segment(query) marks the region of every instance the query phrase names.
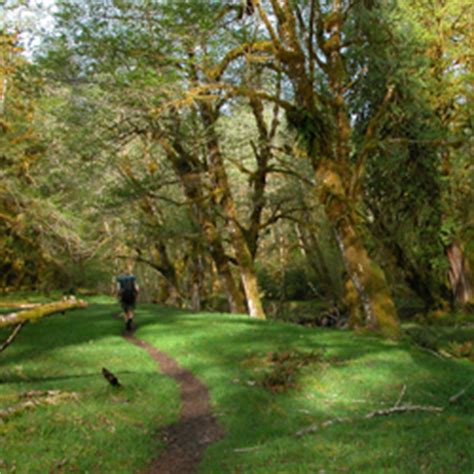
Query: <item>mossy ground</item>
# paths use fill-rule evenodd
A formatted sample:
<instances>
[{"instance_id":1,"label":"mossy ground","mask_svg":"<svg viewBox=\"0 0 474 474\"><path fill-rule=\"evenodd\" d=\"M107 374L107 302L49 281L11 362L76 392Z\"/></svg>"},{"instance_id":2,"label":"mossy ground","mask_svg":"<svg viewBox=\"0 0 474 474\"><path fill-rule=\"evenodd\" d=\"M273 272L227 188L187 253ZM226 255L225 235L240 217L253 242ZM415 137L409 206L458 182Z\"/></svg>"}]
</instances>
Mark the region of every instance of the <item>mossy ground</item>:
<instances>
[{"instance_id":1,"label":"mossy ground","mask_svg":"<svg viewBox=\"0 0 474 474\"><path fill-rule=\"evenodd\" d=\"M452 406L447 400L474 379L474 366L467 360L441 360L410 345L345 331L305 328L289 324L251 320L247 317L215 313L192 313L140 304L137 315L138 329L136 336L167 352L204 381L209 387L214 411L227 431L226 438L209 448L200 467L201 473L380 473L471 473L474 469L474 386ZM0 409L15 404L20 392L52 389L78 393L78 399L49 406L40 406L9 419L1 427L0 472L135 472L143 468L161 447L155 430L176 420L179 410L178 390L173 381L160 375L148 354L120 338L122 323L111 317L118 308L108 300L95 299L88 309L51 317L26 327L12 346L0 355ZM404 385L407 389L402 402L440 406L446 409L440 414L418 412L361 420L362 415L394 405ZM291 379L287 390L275 390L267 382L269 373L287 360L285 353L292 360L309 359L282 372ZM295 437L296 432L312 424L337 417L353 418L354 422L337 424L302 437ZM103 365L117 374L124 387L118 391L107 385L100 372Z\"/></svg>"}]
</instances>

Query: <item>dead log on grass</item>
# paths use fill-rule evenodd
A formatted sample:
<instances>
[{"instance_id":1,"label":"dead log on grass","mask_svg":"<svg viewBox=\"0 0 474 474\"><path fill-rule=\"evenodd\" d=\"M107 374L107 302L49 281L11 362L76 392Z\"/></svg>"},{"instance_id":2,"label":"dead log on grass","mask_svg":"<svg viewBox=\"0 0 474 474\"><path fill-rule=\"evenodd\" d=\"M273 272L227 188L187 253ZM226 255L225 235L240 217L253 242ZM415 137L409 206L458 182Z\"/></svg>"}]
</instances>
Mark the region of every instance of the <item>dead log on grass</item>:
<instances>
[{"instance_id":1,"label":"dead log on grass","mask_svg":"<svg viewBox=\"0 0 474 474\"><path fill-rule=\"evenodd\" d=\"M67 300L41 305L35 305L34 307L24 311L10 313L5 315L0 315L0 328L11 326L15 326L13 330L0 347L0 353L4 351L15 339L27 322L33 322L46 316L58 313L63 313L68 310L87 307L87 303L81 300Z\"/></svg>"},{"instance_id":2,"label":"dead log on grass","mask_svg":"<svg viewBox=\"0 0 474 474\"><path fill-rule=\"evenodd\" d=\"M1 301L0 304L0 308L4 308L11 309L15 308L22 309L29 309L37 307L42 305L38 303L16 302L8 301Z\"/></svg>"},{"instance_id":3,"label":"dead log on grass","mask_svg":"<svg viewBox=\"0 0 474 474\"><path fill-rule=\"evenodd\" d=\"M26 310L2 315L0 315L0 328L29 322L33 322L46 316L58 313L62 313L68 310L84 308L88 305L84 300L66 300L62 301L49 303Z\"/></svg>"}]
</instances>

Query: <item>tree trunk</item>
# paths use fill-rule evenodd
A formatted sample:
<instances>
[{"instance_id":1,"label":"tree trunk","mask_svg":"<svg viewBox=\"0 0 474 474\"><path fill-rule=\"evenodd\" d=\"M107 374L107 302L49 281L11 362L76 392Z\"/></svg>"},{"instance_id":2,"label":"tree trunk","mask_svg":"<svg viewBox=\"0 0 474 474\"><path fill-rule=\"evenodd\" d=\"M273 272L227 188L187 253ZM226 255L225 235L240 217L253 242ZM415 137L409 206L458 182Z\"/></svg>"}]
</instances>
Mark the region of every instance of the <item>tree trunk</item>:
<instances>
[{"instance_id":1,"label":"tree trunk","mask_svg":"<svg viewBox=\"0 0 474 474\"><path fill-rule=\"evenodd\" d=\"M473 297L472 276L468 264L461 246L455 242L450 244L446 251L450 266L449 273L449 278L453 295L454 302L462 306L466 305L471 301Z\"/></svg>"},{"instance_id":2,"label":"tree trunk","mask_svg":"<svg viewBox=\"0 0 474 474\"><path fill-rule=\"evenodd\" d=\"M202 305L202 295L204 288L204 260L200 246L197 242L192 242L191 247L191 263L192 267L191 274L191 306L194 311L201 311Z\"/></svg>"},{"instance_id":3,"label":"tree trunk","mask_svg":"<svg viewBox=\"0 0 474 474\"><path fill-rule=\"evenodd\" d=\"M343 187L341 178L333 162L321 160L318 171L320 190L320 198L328 217L334 228L339 247L349 276L359 296L364 311L365 325L369 329L378 331L387 336L392 337L397 336L399 332L398 319L395 306L383 271L369 256L357 227L354 212L347 200L347 196Z\"/></svg>"},{"instance_id":4,"label":"tree trunk","mask_svg":"<svg viewBox=\"0 0 474 474\"><path fill-rule=\"evenodd\" d=\"M243 296L232 274L228 258L225 252L215 221L209 213L207 209L208 204L205 200L202 194L202 187L198 172L191 164L192 160L178 144L174 142L174 147L178 155L169 154L168 157L172 164L176 174L181 182L186 196L190 204L191 214L196 223L201 230L208 247L209 252L214 262L229 304L229 308L232 313L246 313L246 308Z\"/></svg>"},{"instance_id":5,"label":"tree trunk","mask_svg":"<svg viewBox=\"0 0 474 474\"><path fill-rule=\"evenodd\" d=\"M231 193L227 175L222 155L220 150L218 137L214 127L217 119L217 115L208 104L203 103L200 108L202 120L206 128L207 138L207 149L209 161L208 165L209 171L216 186L216 190L214 198L215 204L221 206L227 218L227 223L232 239L232 243L240 272L250 316L265 320L265 315L262 304L256 275L254 265L254 259L245 236L243 230L238 223L238 218L234 200Z\"/></svg>"}]
</instances>

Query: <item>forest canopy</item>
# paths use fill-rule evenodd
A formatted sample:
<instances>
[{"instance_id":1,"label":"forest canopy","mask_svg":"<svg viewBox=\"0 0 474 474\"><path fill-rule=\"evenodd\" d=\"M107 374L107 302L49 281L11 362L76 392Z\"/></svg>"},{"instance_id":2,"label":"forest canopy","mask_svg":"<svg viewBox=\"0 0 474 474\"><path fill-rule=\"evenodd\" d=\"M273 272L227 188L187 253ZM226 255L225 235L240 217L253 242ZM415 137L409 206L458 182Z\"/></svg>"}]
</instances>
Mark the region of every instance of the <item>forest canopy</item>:
<instances>
[{"instance_id":1,"label":"forest canopy","mask_svg":"<svg viewBox=\"0 0 474 474\"><path fill-rule=\"evenodd\" d=\"M61 0L42 2L8 0L3 6L6 13L0 32L0 282L1 291L81 288L108 293L113 277L132 262L149 300L176 306L243 313L257 318L282 317L293 303L303 305L314 320L320 318L397 336L401 319L446 308L465 308L473 304L474 233L473 86L474 5L469 0L354 0L183 0L178 2L151 0Z\"/></svg>"}]
</instances>

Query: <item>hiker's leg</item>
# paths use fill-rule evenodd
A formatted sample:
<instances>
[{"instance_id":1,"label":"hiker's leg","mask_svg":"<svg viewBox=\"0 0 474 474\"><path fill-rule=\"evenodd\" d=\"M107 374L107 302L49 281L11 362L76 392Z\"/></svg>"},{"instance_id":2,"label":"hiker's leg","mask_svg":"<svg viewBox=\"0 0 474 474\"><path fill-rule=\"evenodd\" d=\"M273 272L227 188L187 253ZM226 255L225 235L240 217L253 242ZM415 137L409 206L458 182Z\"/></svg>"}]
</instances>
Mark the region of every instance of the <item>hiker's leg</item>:
<instances>
[{"instance_id":1,"label":"hiker's leg","mask_svg":"<svg viewBox=\"0 0 474 474\"><path fill-rule=\"evenodd\" d=\"M133 312L133 308L129 307L127 310L125 318L125 327L127 331L132 331L134 327L133 322L133 316L134 316Z\"/></svg>"}]
</instances>

